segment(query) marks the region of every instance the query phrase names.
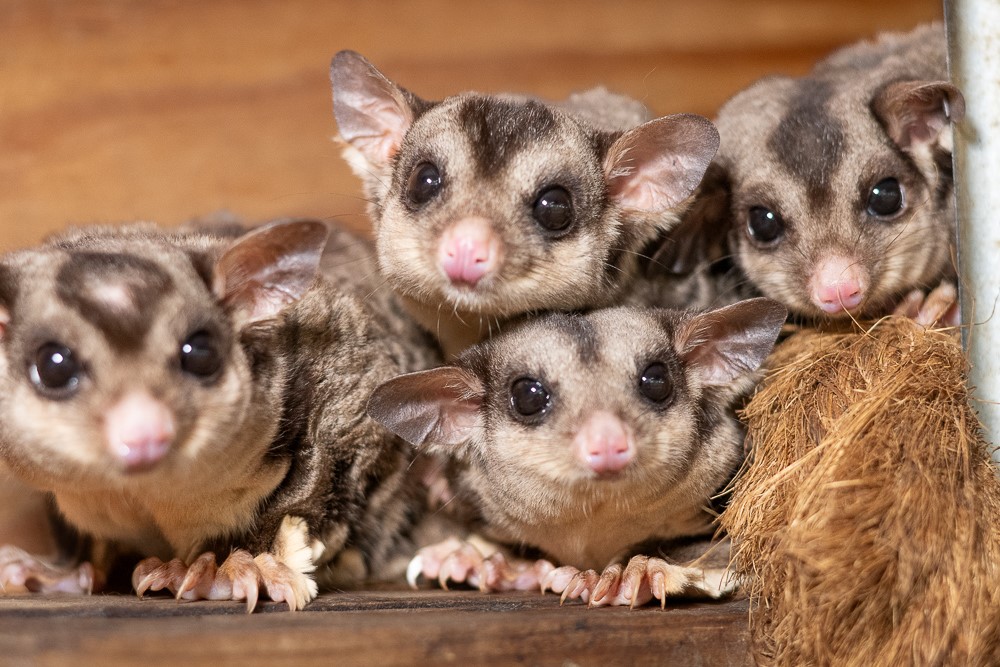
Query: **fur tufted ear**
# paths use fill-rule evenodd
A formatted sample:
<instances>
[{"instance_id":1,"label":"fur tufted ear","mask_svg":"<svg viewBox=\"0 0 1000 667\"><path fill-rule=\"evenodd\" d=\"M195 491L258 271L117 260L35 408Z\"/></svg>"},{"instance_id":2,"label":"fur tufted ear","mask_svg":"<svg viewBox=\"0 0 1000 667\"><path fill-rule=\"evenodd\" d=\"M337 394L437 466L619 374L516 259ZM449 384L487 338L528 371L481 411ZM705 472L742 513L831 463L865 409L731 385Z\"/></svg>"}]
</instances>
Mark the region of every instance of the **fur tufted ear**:
<instances>
[{"instance_id":1,"label":"fur tufted ear","mask_svg":"<svg viewBox=\"0 0 1000 667\"><path fill-rule=\"evenodd\" d=\"M727 385L757 370L771 351L787 317L787 309L779 302L766 298L753 298L725 307L695 315L679 330L675 343L679 355L686 364L701 369L701 379L706 385L715 386Z\"/></svg>"},{"instance_id":2,"label":"fur tufted ear","mask_svg":"<svg viewBox=\"0 0 1000 667\"><path fill-rule=\"evenodd\" d=\"M215 263L213 274L213 291L224 306L231 311L242 325L274 317L290 304L300 299L313 283L319 268L320 259L329 233L326 225L318 221L306 220L274 223L255 230L238 238Z\"/></svg>"},{"instance_id":3,"label":"fur tufted ear","mask_svg":"<svg viewBox=\"0 0 1000 667\"><path fill-rule=\"evenodd\" d=\"M668 211L684 201L698 186L719 146L719 135L713 124L703 117L690 114L678 114L652 120L626 132L612 144L605 157L604 169L610 195L626 209L656 214Z\"/></svg>"},{"instance_id":4,"label":"fur tufted ear","mask_svg":"<svg viewBox=\"0 0 1000 667\"><path fill-rule=\"evenodd\" d=\"M892 140L903 150L912 153L925 151L930 146L939 145L950 152L952 147L950 123L958 122L964 117L965 107L964 97L957 87L945 81L903 81L889 84L880 89L873 99L870 106Z\"/></svg>"},{"instance_id":5,"label":"fur tufted ear","mask_svg":"<svg viewBox=\"0 0 1000 667\"><path fill-rule=\"evenodd\" d=\"M469 372L455 366L444 367L402 375L383 384L374 391L368 403L367 411L370 417L416 447L452 446L460 445L467 441L479 423L479 409L482 403L484 390L479 380Z\"/></svg>"},{"instance_id":6,"label":"fur tufted ear","mask_svg":"<svg viewBox=\"0 0 1000 667\"><path fill-rule=\"evenodd\" d=\"M330 73L333 90L334 114L336 118L340 137L360 154L367 163L366 168L381 173L399 149L404 136L415 118L415 108L420 104L420 100L388 79L365 58L356 52L345 50L336 54L332 61Z\"/></svg>"}]
</instances>

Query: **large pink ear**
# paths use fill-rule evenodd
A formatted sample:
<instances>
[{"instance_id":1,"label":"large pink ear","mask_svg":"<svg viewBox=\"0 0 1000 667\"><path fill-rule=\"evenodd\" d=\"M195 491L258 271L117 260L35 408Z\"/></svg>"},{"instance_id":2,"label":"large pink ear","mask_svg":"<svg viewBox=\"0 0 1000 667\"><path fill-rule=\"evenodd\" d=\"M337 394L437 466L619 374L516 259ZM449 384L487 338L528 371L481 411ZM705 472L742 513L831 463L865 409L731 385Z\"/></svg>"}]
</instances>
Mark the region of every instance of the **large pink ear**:
<instances>
[{"instance_id":1,"label":"large pink ear","mask_svg":"<svg viewBox=\"0 0 1000 667\"><path fill-rule=\"evenodd\" d=\"M445 366L439 368L402 375L379 386L370 397L367 408L369 416L416 447L452 446L466 443L479 425L479 411L483 398L483 387L479 380L469 372L456 366Z\"/></svg>"},{"instance_id":2,"label":"large pink ear","mask_svg":"<svg viewBox=\"0 0 1000 667\"><path fill-rule=\"evenodd\" d=\"M213 290L220 302L230 310L242 325L274 317L290 304L300 299L314 282L328 234L326 225L318 221L306 220L275 223L262 227L240 237L225 251L215 264L213 274Z\"/></svg>"},{"instance_id":3,"label":"large pink ear","mask_svg":"<svg viewBox=\"0 0 1000 667\"><path fill-rule=\"evenodd\" d=\"M882 123L891 139L902 149L911 153L920 152L932 145L939 144L951 152L951 140L950 123L959 122L965 115L965 102L962 93L953 85L944 81L902 81L889 84L880 89L873 99L871 105L873 112Z\"/></svg>"},{"instance_id":4,"label":"large pink ear","mask_svg":"<svg viewBox=\"0 0 1000 667\"><path fill-rule=\"evenodd\" d=\"M702 382L707 385L714 386L726 385L757 370L771 351L787 315L787 309L779 302L766 298L756 298L742 301L726 307L695 315L680 329L675 340L676 349L687 366L699 369Z\"/></svg>"},{"instance_id":5,"label":"large pink ear","mask_svg":"<svg viewBox=\"0 0 1000 667\"><path fill-rule=\"evenodd\" d=\"M628 131L615 141L609 149L604 162L605 175L611 196L627 209L652 213L665 212L677 206L697 188L719 146L719 135L713 124L705 118L690 114L678 114L655 119Z\"/></svg>"},{"instance_id":6,"label":"large pink ear","mask_svg":"<svg viewBox=\"0 0 1000 667\"><path fill-rule=\"evenodd\" d=\"M370 165L377 169L386 166L398 150L409 127L414 119L414 105L420 101L413 95L396 85L375 68L369 61L356 52L345 50L336 54L332 60L330 73L333 89L334 112L341 138L360 153Z\"/></svg>"}]
</instances>

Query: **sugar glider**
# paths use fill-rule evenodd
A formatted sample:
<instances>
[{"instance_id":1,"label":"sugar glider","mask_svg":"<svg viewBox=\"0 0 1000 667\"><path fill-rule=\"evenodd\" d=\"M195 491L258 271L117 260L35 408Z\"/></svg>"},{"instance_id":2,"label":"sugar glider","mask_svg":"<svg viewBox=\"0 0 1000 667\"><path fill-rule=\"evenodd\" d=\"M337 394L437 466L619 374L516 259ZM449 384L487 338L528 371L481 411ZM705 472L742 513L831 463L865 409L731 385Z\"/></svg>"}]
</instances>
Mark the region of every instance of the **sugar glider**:
<instances>
[{"instance_id":1,"label":"sugar glider","mask_svg":"<svg viewBox=\"0 0 1000 667\"><path fill-rule=\"evenodd\" d=\"M369 414L418 448L453 457L452 504L473 507L479 512L475 533L487 543L538 549L546 558L535 563L506 557L496 547L453 539L420 550L408 574L474 582L486 589L545 587L596 604L639 604L677 594L721 595L730 588L721 571L672 564L643 548L712 532L711 496L726 484L742 460L744 438L732 405L754 385L755 372L772 348L787 313L782 305L764 297L705 312L618 307L581 314L553 313L524 321L468 350L452 365L400 376L377 388L368 405Z\"/></svg>"},{"instance_id":2,"label":"sugar glider","mask_svg":"<svg viewBox=\"0 0 1000 667\"><path fill-rule=\"evenodd\" d=\"M952 168L952 125L964 116L964 98L948 80L945 34L940 25L930 25L905 34L888 34L835 52L803 77L769 76L736 95L721 108L716 121L722 138L712 175L702 186L702 195L724 200L723 215L728 216L729 244L736 264L755 291L783 302L794 314L813 320L886 315L895 309L928 324L941 319L958 323L952 254L954 227Z\"/></svg>"},{"instance_id":3,"label":"sugar glider","mask_svg":"<svg viewBox=\"0 0 1000 667\"><path fill-rule=\"evenodd\" d=\"M331 68L334 110L347 161L362 180L375 230L379 263L386 280L422 324L438 337L451 356L523 313L547 309L564 310L611 305L629 285L645 243L675 223L717 149L719 136L709 120L683 113L651 120L640 103L598 88L553 105L525 96L464 93L436 102L425 101L389 80L361 55L344 50L334 57Z\"/></svg>"},{"instance_id":4,"label":"sugar glider","mask_svg":"<svg viewBox=\"0 0 1000 667\"><path fill-rule=\"evenodd\" d=\"M245 233L166 232L148 225L81 229L0 259L0 458L24 481L53 495L58 518L80 541L89 569L78 569L67 540L62 579L49 563L10 551L0 553L0 574L45 589L86 589L103 581L112 555L128 551L144 558L132 575L137 592L167 588L183 599L242 599L252 611L260 593L300 609L346 561L377 572L409 529L418 504L405 472L412 459L410 447L364 414L368 395L375 386L399 373L432 365L438 352L409 344L428 337L414 325L412 335L366 298L372 289L359 278L376 272L373 258L354 237L338 232L324 256L329 230L320 221L282 221ZM333 279L351 272L354 281Z\"/></svg>"}]
</instances>

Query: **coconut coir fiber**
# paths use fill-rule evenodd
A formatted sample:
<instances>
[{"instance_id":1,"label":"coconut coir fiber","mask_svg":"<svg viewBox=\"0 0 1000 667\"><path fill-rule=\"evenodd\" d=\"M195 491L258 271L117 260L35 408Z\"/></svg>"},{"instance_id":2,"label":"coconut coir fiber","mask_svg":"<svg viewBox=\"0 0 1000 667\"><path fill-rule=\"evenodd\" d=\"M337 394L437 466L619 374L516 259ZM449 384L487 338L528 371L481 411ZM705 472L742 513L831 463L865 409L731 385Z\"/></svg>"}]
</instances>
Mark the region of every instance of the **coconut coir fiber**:
<instances>
[{"instance_id":1,"label":"coconut coir fiber","mask_svg":"<svg viewBox=\"0 0 1000 667\"><path fill-rule=\"evenodd\" d=\"M967 364L953 331L928 331L906 319L889 318L861 333L799 332L780 345L770 360L768 378L745 410L750 451L747 465L734 483L732 501L720 520L733 539L733 558L752 600L751 626L755 660L768 665L999 665L1000 657L1000 485L966 387Z\"/></svg>"}]
</instances>

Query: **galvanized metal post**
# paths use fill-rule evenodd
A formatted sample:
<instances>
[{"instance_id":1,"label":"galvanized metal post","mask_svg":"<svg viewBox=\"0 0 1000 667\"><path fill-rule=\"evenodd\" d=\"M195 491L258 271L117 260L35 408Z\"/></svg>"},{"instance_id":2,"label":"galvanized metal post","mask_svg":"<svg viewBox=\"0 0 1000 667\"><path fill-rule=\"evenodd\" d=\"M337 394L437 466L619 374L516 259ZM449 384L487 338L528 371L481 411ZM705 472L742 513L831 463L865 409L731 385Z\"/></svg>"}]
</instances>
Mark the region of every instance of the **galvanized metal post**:
<instances>
[{"instance_id":1,"label":"galvanized metal post","mask_svg":"<svg viewBox=\"0 0 1000 667\"><path fill-rule=\"evenodd\" d=\"M966 120L958 124L955 139L956 190L958 209L958 251L962 316L965 326L963 339L972 367L970 383L987 440L1000 446L1000 0L946 0L945 5L952 81L964 92L967 104ZM1000 461L1000 452L994 450L994 460Z\"/></svg>"}]
</instances>

